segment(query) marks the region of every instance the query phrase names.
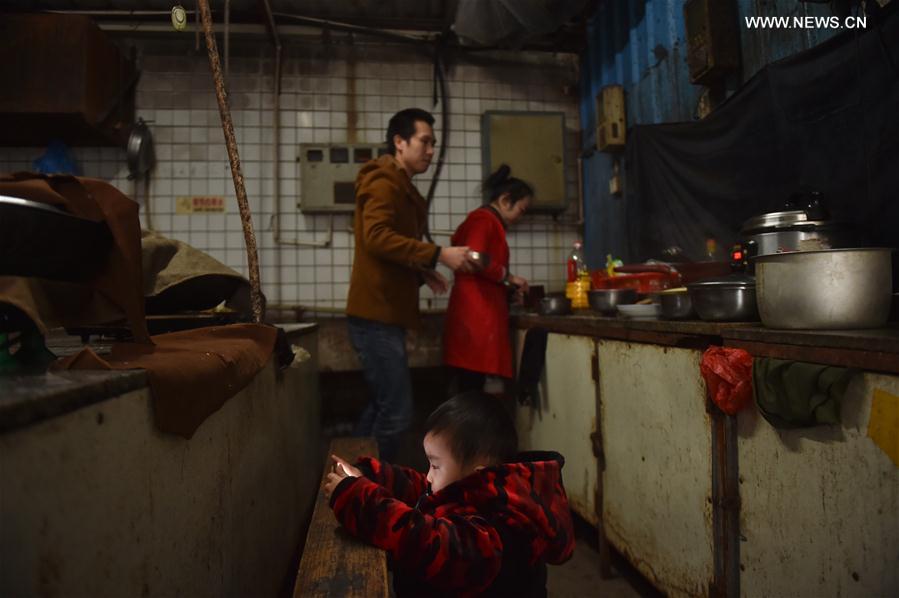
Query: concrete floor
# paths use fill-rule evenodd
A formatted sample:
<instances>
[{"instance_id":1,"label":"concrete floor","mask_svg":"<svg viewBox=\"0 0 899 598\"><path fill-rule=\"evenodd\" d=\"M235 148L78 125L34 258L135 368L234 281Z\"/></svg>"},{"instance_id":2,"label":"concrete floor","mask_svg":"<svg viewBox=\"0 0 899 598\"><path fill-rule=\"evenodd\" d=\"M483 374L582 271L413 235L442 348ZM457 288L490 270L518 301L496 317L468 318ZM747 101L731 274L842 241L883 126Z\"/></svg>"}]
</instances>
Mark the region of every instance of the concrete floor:
<instances>
[{"instance_id":1,"label":"concrete floor","mask_svg":"<svg viewBox=\"0 0 899 598\"><path fill-rule=\"evenodd\" d=\"M578 539L573 558L563 565L548 567L548 576L547 589L549 598L581 598L585 597L608 598L653 598L661 595L643 579L636 577L637 573L629 569L625 563L617 563L624 571L614 570L616 577L606 580L601 579L599 571L599 554L596 548L583 539Z\"/></svg>"}]
</instances>

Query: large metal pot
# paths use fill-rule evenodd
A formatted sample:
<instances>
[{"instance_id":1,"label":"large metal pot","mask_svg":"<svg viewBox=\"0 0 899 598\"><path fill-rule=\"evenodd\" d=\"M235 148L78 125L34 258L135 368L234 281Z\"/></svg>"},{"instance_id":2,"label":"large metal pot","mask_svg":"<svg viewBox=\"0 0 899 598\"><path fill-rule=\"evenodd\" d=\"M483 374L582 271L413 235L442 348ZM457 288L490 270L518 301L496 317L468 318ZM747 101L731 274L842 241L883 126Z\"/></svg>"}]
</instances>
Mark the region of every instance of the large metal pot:
<instances>
[{"instance_id":1,"label":"large metal pot","mask_svg":"<svg viewBox=\"0 0 899 598\"><path fill-rule=\"evenodd\" d=\"M703 321L758 321L758 311L756 301L756 284L752 277L740 274L735 274L730 276L691 283L687 287L693 307Z\"/></svg>"},{"instance_id":2,"label":"large metal pot","mask_svg":"<svg viewBox=\"0 0 899 598\"><path fill-rule=\"evenodd\" d=\"M843 329L876 328L884 325L888 320L891 301L891 248L856 248L786 253L763 256L756 259L756 271L759 308L762 321L766 327L793 329Z\"/></svg>"}]
</instances>

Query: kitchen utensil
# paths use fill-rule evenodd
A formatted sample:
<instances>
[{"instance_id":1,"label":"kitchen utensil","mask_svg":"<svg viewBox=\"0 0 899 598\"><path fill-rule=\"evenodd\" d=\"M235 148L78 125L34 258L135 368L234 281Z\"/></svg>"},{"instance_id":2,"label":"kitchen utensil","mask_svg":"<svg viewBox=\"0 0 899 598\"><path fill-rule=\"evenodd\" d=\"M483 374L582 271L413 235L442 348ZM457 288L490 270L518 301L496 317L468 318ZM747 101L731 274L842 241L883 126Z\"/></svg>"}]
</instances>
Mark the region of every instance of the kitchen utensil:
<instances>
[{"instance_id":1,"label":"kitchen utensil","mask_svg":"<svg viewBox=\"0 0 899 598\"><path fill-rule=\"evenodd\" d=\"M649 304L642 304L618 305L617 309L622 315L635 320L650 320L657 319L661 313L661 305L654 303Z\"/></svg>"},{"instance_id":2,"label":"kitchen utensil","mask_svg":"<svg viewBox=\"0 0 899 598\"><path fill-rule=\"evenodd\" d=\"M614 315L617 311L619 305L636 303L637 297L637 290L630 288L625 288L621 289L600 289L592 290L587 293L588 297L588 302L591 308L596 311L608 315Z\"/></svg>"},{"instance_id":3,"label":"kitchen utensil","mask_svg":"<svg viewBox=\"0 0 899 598\"><path fill-rule=\"evenodd\" d=\"M145 175L151 170L155 163L155 156L152 135L146 123L142 118L138 118L137 122L134 126L129 136L126 149L126 157L129 170L129 179L137 179Z\"/></svg>"},{"instance_id":4,"label":"kitchen utensil","mask_svg":"<svg viewBox=\"0 0 899 598\"><path fill-rule=\"evenodd\" d=\"M890 310L892 283L891 264L892 250L887 248L852 248L764 255L755 259L758 289L759 309L764 326L772 328L801 329L852 329L881 327L887 322Z\"/></svg>"},{"instance_id":5,"label":"kitchen utensil","mask_svg":"<svg viewBox=\"0 0 899 598\"><path fill-rule=\"evenodd\" d=\"M483 269L489 266L490 262L490 258L489 254L482 252L471 250L468 253L468 258L473 261L476 262L480 269Z\"/></svg>"},{"instance_id":6,"label":"kitchen utensil","mask_svg":"<svg viewBox=\"0 0 899 598\"><path fill-rule=\"evenodd\" d=\"M61 209L48 204L15 197L0 195L0 275L9 275L48 278L53 280L76 281L87 280L98 272L105 264L112 237L106 224L75 216Z\"/></svg>"},{"instance_id":7,"label":"kitchen utensil","mask_svg":"<svg viewBox=\"0 0 899 598\"><path fill-rule=\"evenodd\" d=\"M659 294L659 300L661 308L661 317L666 320L693 319L698 317L693 307L691 299L688 290L684 287L680 287L675 289L670 289L663 291Z\"/></svg>"},{"instance_id":8,"label":"kitchen utensil","mask_svg":"<svg viewBox=\"0 0 899 598\"><path fill-rule=\"evenodd\" d=\"M566 315L571 313L571 300L560 294L555 293L544 296L540 301L538 306L538 310L541 315Z\"/></svg>"},{"instance_id":9,"label":"kitchen utensil","mask_svg":"<svg viewBox=\"0 0 899 598\"><path fill-rule=\"evenodd\" d=\"M766 213L745 221L741 229L741 235L744 239L747 252L750 257L786 252L818 250L853 246L856 242L856 235L848 223L840 221L831 220L818 194L813 192L809 194L798 194L787 201L784 211Z\"/></svg>"},{"instance_id":10,"label":"kitchen utensil","mask_svg":"<svg viewBox=\"0 0 899 598\"><path fill-rule=\"evenodd\" d=\"M753 277L742 274L733 274L725 277L709 279L689 284L687 287L691 302L699 317L705 321L758 321L758 312L756 300L756 284Z\"/></svg>"}]
</instances>

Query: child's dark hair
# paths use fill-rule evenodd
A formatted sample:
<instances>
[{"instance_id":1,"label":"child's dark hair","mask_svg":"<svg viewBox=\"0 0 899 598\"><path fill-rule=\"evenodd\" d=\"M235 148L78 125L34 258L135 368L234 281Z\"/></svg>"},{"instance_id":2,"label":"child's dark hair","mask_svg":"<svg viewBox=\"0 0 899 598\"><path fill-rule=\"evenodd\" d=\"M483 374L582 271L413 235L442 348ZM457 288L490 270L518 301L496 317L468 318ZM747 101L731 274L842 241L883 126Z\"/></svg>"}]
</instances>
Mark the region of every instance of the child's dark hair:
<instances>
[{"instance_id":1,"label":"child's dark hair","mask_svg":"<svg viewBox=\"0 0 899 598\"><path fill-rule=\"evenodd\" d=\"M507 164L503 164L483 182L482 187L489 202L495 201L506 193L512 206L518 201L526 197L532 197L534 193L533 187L528 183L518 178L510 176L512 170Z\"/></svg>"},{"instance_id":2,"label":"child's dark hair","mask_svg":"<svg viewBox=\"0 0 899 598\"><path fill-rule=\"evenodd\" d=\"M444 435L454 459L464 466L472 464L478 458L487 460L489 465L505 462L513 458L517 452L518 439L514 424L499 399L480 391L469 391L455 396L438 406L430 415L425 424L425 433Z\"/></svg>"},{"instance_id":3,"label":"child's dark hair","mask_svg":"<svg viewBox=\"0 0 899 598\"><path fill-rule=\"evenodd\" d=\"M422 109L416 108L408 108L398 112L392 116L388 124L386 136L387 146L388 152L392 155L396 155L396 148L394 142L394 136L398 135L403 139L407 141L413 136L416 130L415 122L422 121L433 127L435 119L430 113Z\"/></svg>"}]
</instances>

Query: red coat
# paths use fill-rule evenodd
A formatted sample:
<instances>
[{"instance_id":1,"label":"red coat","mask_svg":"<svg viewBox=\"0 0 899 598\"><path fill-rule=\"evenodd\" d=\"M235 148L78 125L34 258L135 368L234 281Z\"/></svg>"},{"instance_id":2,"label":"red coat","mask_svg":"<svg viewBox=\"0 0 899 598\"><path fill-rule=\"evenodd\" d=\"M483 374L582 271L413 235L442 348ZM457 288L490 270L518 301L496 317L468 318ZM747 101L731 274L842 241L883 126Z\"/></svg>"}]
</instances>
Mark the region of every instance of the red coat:
<instances>
[{"instance_id":1,"label":"red coat","mask_svg":"<svg viewBox=\"0 0 899 598\"><path fill-rule=\"evenodd\" d=\"M562 479L563 458L556 453L535 452L519 454L519 461L484 468L432 494L427 493L428 485L425 474L366 457L357 464L365 477L347 478L338 484L330 500L336 518L352 535L387 551L391 559L397 596L513 596L517 597L546 596L546 563L559 564L571 557L574 547L573 523Z\"/></svg>"},{"instance_id":2,"label":"red coat","mask_svg":"<svg viewBox=\"0 0 899 598\"><path fill-rule=\"evenodd\" d=\"M513 376L511 343L509 333L509 308L507 292L502 279L509 266L509 252L504 225L498 213L490 207L482 207L471 212L452 237L451 244L455 246L465 246L489 256L490 260L488 267L477 273L456 273L447 311L444 333L444 363L450 366L509 378Z\"/></svg>"}]
</instances>

